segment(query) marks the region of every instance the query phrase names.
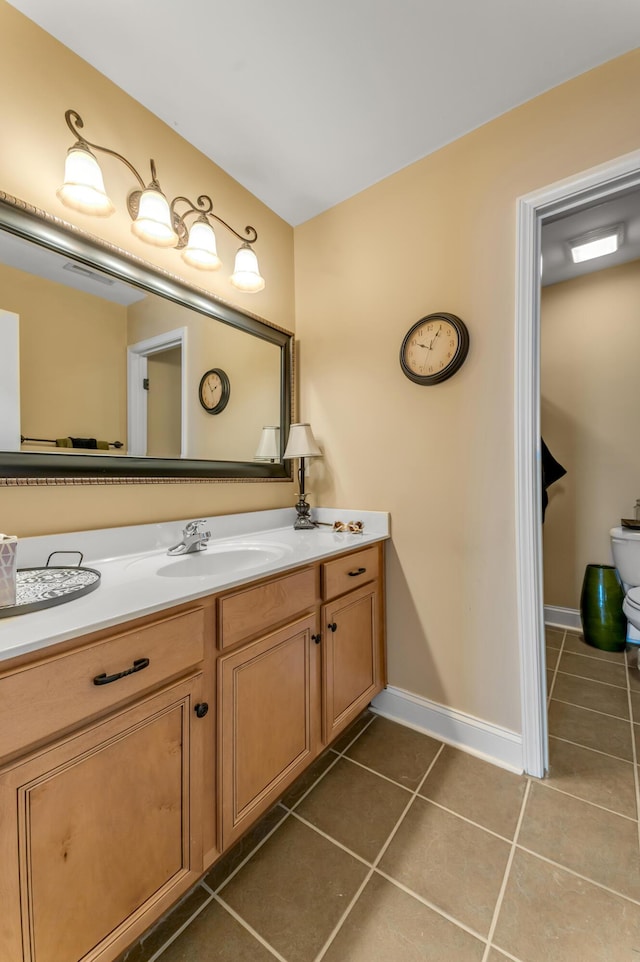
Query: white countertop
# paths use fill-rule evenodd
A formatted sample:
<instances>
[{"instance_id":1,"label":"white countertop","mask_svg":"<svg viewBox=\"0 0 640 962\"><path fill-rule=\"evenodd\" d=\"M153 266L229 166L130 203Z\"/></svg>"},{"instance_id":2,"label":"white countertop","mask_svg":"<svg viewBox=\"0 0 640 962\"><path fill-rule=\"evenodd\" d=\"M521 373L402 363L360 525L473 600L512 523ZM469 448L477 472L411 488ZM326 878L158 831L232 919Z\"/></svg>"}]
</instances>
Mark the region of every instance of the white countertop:
<instances>
[{"instance_id":1,"label":"white countertop","mask_svg":"<svg viewBox=\"0 0 640 962\"><path fill-rule=\"evenodd\" d=\"M51 551L83 551L83 566L95 568L101 572L101 585L93 592L60 605L27 614L0 618L0 661L31 652L79 636L338 554L389 538L389 514L317 507L312 513L316 522L363 521L363 534L335 532L328 526L309 531L294 531L295 512L292 508L207 518L205 527L212 530L212 538L206 550L195 555L167 557L167 547L180 541L186 520L21 539L18 545L17 563L19 568L44 566ZM51 564L75 565L78 558L60 555ZM189 575L181 575L188 565Z\"/></svg>"}]
</instances>

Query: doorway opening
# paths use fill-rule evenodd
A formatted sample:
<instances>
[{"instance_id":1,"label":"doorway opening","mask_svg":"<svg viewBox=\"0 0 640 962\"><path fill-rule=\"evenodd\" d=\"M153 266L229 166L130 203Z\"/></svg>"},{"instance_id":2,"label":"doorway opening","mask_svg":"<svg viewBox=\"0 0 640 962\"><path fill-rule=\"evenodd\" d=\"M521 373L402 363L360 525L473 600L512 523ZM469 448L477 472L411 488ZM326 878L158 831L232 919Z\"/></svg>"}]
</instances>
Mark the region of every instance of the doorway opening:
<instances>
[{"instance_id":1,"label":"doorway opening","mask_svg":"<svg viewBox=\"0 0 640 962\"><path fill-rule=\"evenodd\" d=\"M520 198L518 202L517 267L515 353L515 450L518 625L520 646L523 768L527 774L542 778L548 768L549 760L546 696L542 550L541 418L540 363L541 239L543 224L591 205L603 203L640 185L640 151Z\"/></svg>"},{"instance_id":2,"label":"doorway opening","mask_svg":"<svg viewBox=\"0 0 640 962\"><path fill-rule=\"evenodd\" d=\"M182 327L127 346L127 386L128 454L140 457L187 458L187 367L186 363L187 329Z\"/></svg>"}]
</instances>

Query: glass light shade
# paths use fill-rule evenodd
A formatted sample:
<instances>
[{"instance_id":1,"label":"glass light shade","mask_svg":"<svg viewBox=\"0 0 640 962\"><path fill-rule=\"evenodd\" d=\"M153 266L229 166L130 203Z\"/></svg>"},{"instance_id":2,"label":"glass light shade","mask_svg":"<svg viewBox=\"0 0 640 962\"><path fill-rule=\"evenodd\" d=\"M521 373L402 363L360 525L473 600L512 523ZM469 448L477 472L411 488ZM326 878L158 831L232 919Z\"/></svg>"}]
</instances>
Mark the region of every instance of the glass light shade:
<instances>
[{"instance_id":1,"label":"glass light shade","mask_svg":"<svg viewBox=\"0 0 640 962\"><path fill-rule=\"evenodd\" d=\"M81 212L98 216L108 216L114 212L115 208L106 193L101 169L93 153L86 148L76 145L68 150L65 163L64 182L56 192L56 196L65 206Z\"/></svg>"},{"instance_id":2,"label":"glass light shade","mask_svg":"<svg viewBox=\"0 0 640 962\"><path fill-rule=\"evenodd\" d=\"M572 258L575 263L580 263L598 257L613 253L618 249L618 236L616 232L608 236L571 247Z\"/></svg>"},{"instance_id":3,"label":"glass light shade","mask_svg":"<svg viewBox=\"0 0 640 962\"><path fill-rule=\"evenodd\" d=\"M261 435L257 450L253 460L270 461L272 462L280 459L280 428L277 426L264 426Z\"/></svg>"},{"instance_id":4,"label":"glass light shade","mask_svg":"<svg viewBox=\"0 0 640 962\"><path fill-rule=\"evenodd\" d=\"M284 455L285 459L306 457L322 457L322 453L318 446L309 423L295 423L290 425L290 431L286 448Z\"/></svg>"},{"instance_id":5,"label":"glass light shade","mask_svg":"<svg viewBox=\"0 0 640 962\"><path fill-rule=\"evenodd\" d=\"M163 247L175 247L178 241L178 236L172 226L170 208L167 199L161 191L154 187L150 187L143 190L140 196L138 214L131 226L134 234L140 239L154 246Z\"/></svg>"},{"instance_id":6,"label":"glass light shade","mask_svg":"<svg viewBox=\"0 0 640 962\"><path fill-rule=\"evenodd\" d=\"M257 292L263 290L265 286L265 282L259 272L258 260L254 251L248 244L244 244L236 253L234 272L230 278L231 284L237 289L246 292Z\"/></svg>"},{"instance_id":7,"label":"glass light shade","mask_svg":"<svg viewBox=\"0 0 640 962\"><path fill-rule=\"evenodd\" d=\"M217 254L215 234L210 224L205 220L196 220L190 228L187 246L181 252L182 257L186 263L198 269L214 271L220 268L222 262Z\"/></svg>"}]
</instances>

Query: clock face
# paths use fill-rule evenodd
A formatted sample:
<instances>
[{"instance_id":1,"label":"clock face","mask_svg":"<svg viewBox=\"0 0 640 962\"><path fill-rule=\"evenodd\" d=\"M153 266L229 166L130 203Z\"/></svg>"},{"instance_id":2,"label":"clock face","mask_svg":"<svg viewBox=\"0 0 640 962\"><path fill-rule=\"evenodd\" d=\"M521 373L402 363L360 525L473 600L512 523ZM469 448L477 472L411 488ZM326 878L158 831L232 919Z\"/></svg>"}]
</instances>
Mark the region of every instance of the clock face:
<instances>
[{"instance_id":1,"label":"clock face","mask_svg":"<svg viewBox=\"0 0 640 962\"><path fill-rule=\"evenodd\" d=\"M445 380L458 370L466 356L469 344L468 332L463 322L454 315L442 313L430 315L422 319L410 329L404 339L400 354L401 367L406 376L418 384L434 384Z\"/></svg>"},{"instance_id":2,"label":"clock face","mask_svg":"<svg viewBox=\"0 0 640 962\"><path fill-rule=\"evenodd\" d=\"M230 385L229 380L225 372L220 369L211 369L202 376L199 387L199 398L202 406L209 414L218 414L225 408L228 402L230 394Z\"/></svg>"}]
</instances>

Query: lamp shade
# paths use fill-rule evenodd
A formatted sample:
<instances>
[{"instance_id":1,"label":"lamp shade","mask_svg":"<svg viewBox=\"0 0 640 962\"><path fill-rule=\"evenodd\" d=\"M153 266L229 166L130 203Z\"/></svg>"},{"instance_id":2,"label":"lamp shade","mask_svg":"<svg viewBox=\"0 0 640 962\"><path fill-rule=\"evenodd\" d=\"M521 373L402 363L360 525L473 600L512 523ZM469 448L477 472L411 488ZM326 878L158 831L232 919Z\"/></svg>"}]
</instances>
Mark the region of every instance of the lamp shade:
<instances>
[{"instance_id":1,"label":"lamp shade","mask_svg":"<svg viewBox=\"0 0 640 962\"><path fill-rule=\"evenodd\" d=\"M309 423L295 423L291 424L290 431L286 448L284 455L285 459L295 458L322 457L322 453L318 446Z\"/></svg>"},{"instance_id":2,"label":"lamp shade","mask_svg":"<svg viewBox=\"0 0 640 962\"><path fill-rule=\"evenodd\" d=\"M267 461L275 461L280 459L280 428L277 426L264 426L261 435L257 451L254 456L254 460Z\"/></svg>"},{"instance_id":3,"label":"lamp shade","mask_svg":"<svg viewBox=\"0 0 640 962\"><path fill-rule=\"evenodd\" d=\"M245 244L237 250L235 261L234 271L230 278L230 282L235 288L244 292L258 292L264 289L265 285L265 281L260 274L257 257L253 249L247 244Z\"/></svg>"},{"instance_id":4,"label":"lamp shade","mask_svg":"<svg viewBox=\"0 0 640 962\"><path fill-rule=\"evenodd\" d=\"M190 229L187 246L181 252L182 257L186 263L198 269L214 271L220 268L221 261L217 254L216 239L213 229L206 219L202 218L195 221Z\"/></svg>"},{"instance_id":5,"label":"lamp shade","mask_svg":"<svg viewBox=\"0 0 640 962\"><path fill-rule=\"evenodd\" d=\"M167 200L163 193L155 187L148 187L140 194L138 214L131 226L132 232L140 239L154 246L163 247L175 247L178 242L178 236L172 227L171 212Z\"/></svg>"},{"instance_id":6,"label":"lamp shade","mask_svg":"<svg viewBox=\"0 0 640 962\"><path fill-rule=\"evenodd\" d=\"M106 193L101 169L93 153L81 144L77 144L68 150L65 163L64 182L56 192L56 196L65 206L81 212L98 216L108 216L114 212L115 208Z\"/></svg>"}]
</instances>

